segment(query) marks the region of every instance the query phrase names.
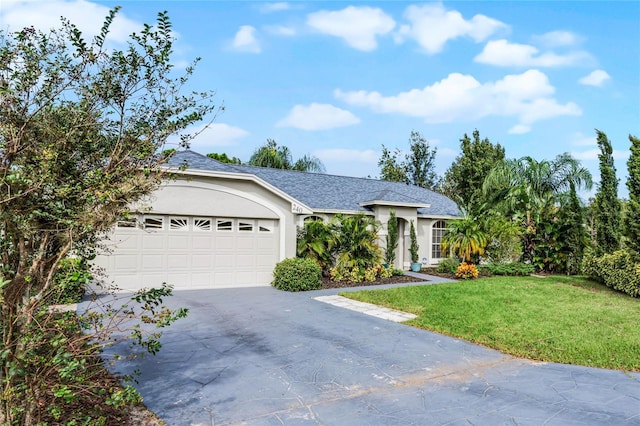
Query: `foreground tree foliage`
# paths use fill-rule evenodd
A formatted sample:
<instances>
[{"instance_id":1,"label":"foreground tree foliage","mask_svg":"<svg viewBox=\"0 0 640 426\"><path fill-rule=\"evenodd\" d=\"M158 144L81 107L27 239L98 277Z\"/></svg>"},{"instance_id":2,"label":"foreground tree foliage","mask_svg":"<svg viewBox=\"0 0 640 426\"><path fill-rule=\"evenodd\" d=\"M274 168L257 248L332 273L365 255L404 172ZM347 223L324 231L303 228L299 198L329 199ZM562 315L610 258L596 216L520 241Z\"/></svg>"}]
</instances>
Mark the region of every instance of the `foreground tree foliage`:
<instances>
[{"instance_id":1,"label":"foreground tree foliage","mask_svg":"<svg viewBox=\"0 0 640 426\"><path fill-rule=\"evenodd\" d=\"M103 326L99 314L78 319L53 313L48 306L56 292L56 275L62 261L70 255L90 259L100 247L99 243L116 220L126 213L129 206L154 190L164 176L159 167L166 158L160 154L168 137L216 111L210 92L182 94L182 89L193 69L191 65L182 76L175 76L170 59L172 51L171 25L166 13L160 13L155 26L146 25L139 33L133 34L123 51L105 46L110 26L117 12L116 8L110 13L98 35L88 42L73 24L64 21L61 29L43 33L29 27L15 33L0 32L0 291L2 344L0 378L2 385L2 414L6 423L14 425L77 422L85 424L108 423L102 413L80 414L94 409L99 400L115 406L136 400L124 391L107 387L90 391L93 384L85 374L93 370L92 362L110 329ZM141 308L137 310L130 305L116 309L130 318L139 318L148 324L125 327L139 344L152 353L160 349L156 334L146 335L145 327L167 325L185 313L169 311L161 307L160 299L170 294L170 288L143 291L134 298ZM74 334L72 324L93 331L89 338ZM92 392L95 398L82 402L83 394Z\"/></svg>"}]
</instances>

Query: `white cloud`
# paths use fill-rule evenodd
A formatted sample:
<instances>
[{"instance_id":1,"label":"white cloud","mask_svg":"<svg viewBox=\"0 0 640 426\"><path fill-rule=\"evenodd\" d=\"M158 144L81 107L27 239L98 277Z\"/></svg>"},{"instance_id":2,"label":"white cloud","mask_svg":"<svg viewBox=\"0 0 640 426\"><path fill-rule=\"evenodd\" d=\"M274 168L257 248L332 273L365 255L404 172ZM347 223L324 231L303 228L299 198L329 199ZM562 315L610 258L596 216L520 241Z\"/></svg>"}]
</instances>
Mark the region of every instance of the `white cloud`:
<instances>
[{"instance_id":1,"label":"white cloud","mask_svg":"<svg viewBox=\"0 0 640 426\"><path fill-rule=\"evenodd\" d=\"M557 54L553 52L547 52L541 53L535 46L524 44L512 43L503 39L489 41L485 46L482 52L475 57L473 61L490 65L503 66L540 67L551 67L570 66L590 62L592 58L587 52L581 51L574 51L563 54Z\"/></svg>"},{"instance_id":2,"label":"white cloud","mask_svg":"<svg viewBox=\"0 0 640 426\"><path fill-rule=\"evenodd\" d=\"M232 47L236 50L253 53L261 53L261 48L259 43L255 36L256 29L252 26L248 25L242 25L239 29L234 38L232 45Z\"/></svg>"},{"instance_id":3,"label":"white cloud","mask_svg":"<svg viewBox=\"0 0 640 426\"><path fill-rule=\"evenodd\" d=\"M469 20L464 19L458 11L448 10L441 4L428 4L421 6L410 5L406 10L404 16L411 24L402 26L399 33L399 41L407 38L415 40L427 53L432 54L441 52L447 42L454 39L465 36L470 38L476 42L482 42L495 33L502 30L508 30L509 26L499 21L480 14L474 16Z\"/></svg>"},{"instance_id":4,"label":"white cloud","mask_svg":"<svg viewBox=\"0 0 640 426\"><path fill-rule=\"evenodd\" d=\"M275 2L273 3L267 3L260 5L260 11L263 13L268 13L281 11L288 10L291 8L290 4L286 2Z\"/></svg>"},{"instance_id":5,"label":"white cloud","mask_svg":"<svg viewBox=\"0 0 640 426\"><path fill-rule=\"evenodd\" d=\"M594 70L594 71L578 80L580 84L598 87L601 87L605 81L610 80L610 75L606 71L602 70Z\"/></svg>"},{"instance_id":6,"label":"white cloud","mask_svg":"<svg viewBox=\"0 0 640 426\"><path fill-rule=\"evenodd\" d=\"M517 124L509 129L508 132L510 134L522 134L527 133L531 131L531 126L522 124Z\"/></svg>"},{"instance_id":7,"label":"white cloud","mask_svg":"<svg viewBox=\"0 0 640 426\"><path fill-rule=\"evenodd\" d=\"M350 46L356 49L364 51L374 51L377 47L377 43L376 36L385 35L391 32L395 26L395 22L390 16L386 14L379 8L349 6L341 11L320 11L312 13L307 16L307 25L323 33L341 38Z\"/></svg>"},{"instance_id":8,"label":"white cloud","mask_svg":"<svg viewBox=\"0 0 640 426\"><path fill-rule=\"evenodd\" d=\"M191 148L197 151L203 152L209 149L215 149L215 147L228 146L236 145L239 140L249 135L249 132L239 127L233 126L223 123L212 123L205 130L204 125L196 125L184 130L184 134L198 135L191 140L190 144ZM178 145L180 138L174 135L168 139L168 145Z\"/></svg>"},{"instance_id":9,"label":"white cloud","mask_svg":"<svg viewBox=\"0 0 640 426\"><path fill-rule=\"evenodd\" d=\"M283 36L293 36L297 33L296 32L295 28L281 25L272 25L264 27L265 30L272 34Z\"/></svg>"},{"instance_id":10,"label":"white cloud","mask_svg":"<svg viewBox=\"0 0 640 426\"><path fill-rule=\"evenodd\" d=\"M574 136L574 140L570 143L574 146L597 146L597 140L596 136L586 136L580 132L577 132Z\"/></svg>"},{"instance_id":11,"label":"white cloud","mask_svg":"<svg viewBox=\"0 0 640 426\"><path fill-rule=\"evenodd\" d=\"M378 92L356 91L344 92L338 89L334 92L334 96L350 105L367 107L378 113L393 113L422 118L428 123L448 123L458 120L471 120L489 116L515 117L519 124L511 129L513 133L524 133L535 121L561 116L573 116L582 114L581 109L574 103L559 104L552 96L555 90L544 73L537 70L529 70L521 74L509 75L495 82L480 83L473 76L453 73L443 79L421 89L414 89L391 96L384 96Z\"/></svg>"},{"instance_id":12,"label":"white cloud","mask_svg":"<svg viewBox=\"0 0 640 426\"><path fill-rule=\"evenodd\" d=\"M300 105L294 106L288 115L283 119L276 123L276 127L291 127L310 131L319 130L324 130L358 124L360 120L350 112L339 108L329 104L323 104L313 103L308 106Z\"/></svg>"},{"instance_id":13,"label":"white cloud","mask_svg":"<svg viewBox=\"0 0 640 426\"><path fill-rule=\"evenodd\" d=\"M61 28L61 16L65 17L83 33L86 39L97 35L110 9L105 6L83 0L65 1L58 0L52 1L11 1L3 0L0 10L0 20L3 30L17 31L30 26L46 32L53 28ZM127 18L121 10L116 16L111 26L111 30L108 36L108 40L119 42L125 42L131 33L142 30L142 24Z\"/></svg>"},{"instance_id":14,"label":"white cloud","mask_svg":"<svg viewBox=\"0 0 640 426\"><path fill-rule=\"evenodd\" d=\"M349 162L372 163L377 163L380 153L376 151L372 150L337 149L325 149L314 151L312 154L324 162Z\"/></svg>"},{"instance_id":15,"label":"white cloud","mask_svg":"<svg viewBox=\"0 0 640 426\"><path fill-rule=\"evenodd\" d=\"M576 34L569 31L563 31L559 30L549 32L539 35L534 35L532 39L534 43L548 47L573 46L579 44L583 41L582 37Z\"/></svg>"},{"instance_id":16,"label":"white cloud","mask_svg":"<svg viewBox=\"0 0 640 426\"><path fill-rule=\"evenodd\" d=\"M589 150L585 151L574 151L570 154L575 158L582 161L594 161L598 160L598 156L601 152L599 148ZM613 150L612 155L615 160L624 161L628 159L630 155L630 151L626 150L622 151L618 150Z\"/></svg>"}]
</instances>

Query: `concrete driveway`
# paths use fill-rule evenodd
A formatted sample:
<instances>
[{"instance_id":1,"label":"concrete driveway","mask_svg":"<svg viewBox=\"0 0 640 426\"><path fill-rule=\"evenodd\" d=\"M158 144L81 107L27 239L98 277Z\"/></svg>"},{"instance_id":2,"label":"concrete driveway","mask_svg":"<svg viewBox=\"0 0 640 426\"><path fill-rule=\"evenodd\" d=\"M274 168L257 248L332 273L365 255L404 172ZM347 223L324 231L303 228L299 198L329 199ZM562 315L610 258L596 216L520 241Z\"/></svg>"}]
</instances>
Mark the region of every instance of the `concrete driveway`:
<instances>
[{"instance_id":1,"label":"concrete driveway","mask_svg":"<svg viewBox=\"0 0 640 426\"><path fill-rule=\"evenodd\" d=\"M126 373L138 368L142 371L137 387L143 396L146 405L170 425L216 425L239 424L262 425L513 425L640 425L640 374L527 361L455 339L317 301L315 297L334 294L338 291L287 293L270 288L253 288L177 292L167 304L190 308L189 316L171 326L163 335L163 347L158 355L120 363L118 369Z\"/></svg>"}]
</instances>

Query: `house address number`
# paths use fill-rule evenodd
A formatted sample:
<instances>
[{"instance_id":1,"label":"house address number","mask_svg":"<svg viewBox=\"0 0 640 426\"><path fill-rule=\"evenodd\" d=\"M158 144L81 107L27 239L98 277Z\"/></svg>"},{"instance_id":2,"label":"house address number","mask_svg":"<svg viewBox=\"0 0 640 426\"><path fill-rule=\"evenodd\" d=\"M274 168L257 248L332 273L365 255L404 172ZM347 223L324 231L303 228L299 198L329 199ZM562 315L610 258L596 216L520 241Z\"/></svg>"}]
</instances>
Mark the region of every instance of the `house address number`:
<instances>
[{"instance_id":1,"label":"house address number","mask_svg":"<svg viewBox=\"0 0 640 426\"><path fill-rule=\"evenodd\" d=\"M302 214L304 211L303 207L295 203L292 203L291 205L291 209L292 213Z\"/></svg>"}]
</instances>

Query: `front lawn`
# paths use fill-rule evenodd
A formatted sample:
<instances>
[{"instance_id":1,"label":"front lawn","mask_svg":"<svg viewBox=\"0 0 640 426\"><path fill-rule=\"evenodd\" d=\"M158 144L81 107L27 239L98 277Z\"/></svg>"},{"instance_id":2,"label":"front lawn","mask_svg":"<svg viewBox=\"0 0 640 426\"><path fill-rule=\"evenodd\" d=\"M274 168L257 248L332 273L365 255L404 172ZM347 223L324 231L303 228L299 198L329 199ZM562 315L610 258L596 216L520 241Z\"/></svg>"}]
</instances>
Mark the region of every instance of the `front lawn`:
<instances>
[{"instance_id":1,"label":"front lawn","mask_svg":"<svg viewBox=\"0 0 640 426\"><path fill-rule=\"evenodd\" d=\"M544 278L534 277L497 277L435 285L340 293L343 296L415 314L419 317L406 323L411 325L474 342L517 356L537 360L640 372L640 300L621 294L581 277L549 276Z\"/></svg>"}]
</instances>

